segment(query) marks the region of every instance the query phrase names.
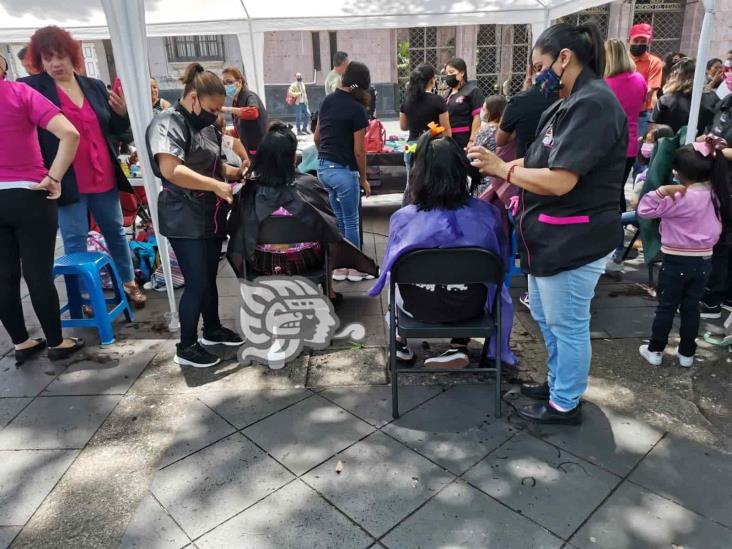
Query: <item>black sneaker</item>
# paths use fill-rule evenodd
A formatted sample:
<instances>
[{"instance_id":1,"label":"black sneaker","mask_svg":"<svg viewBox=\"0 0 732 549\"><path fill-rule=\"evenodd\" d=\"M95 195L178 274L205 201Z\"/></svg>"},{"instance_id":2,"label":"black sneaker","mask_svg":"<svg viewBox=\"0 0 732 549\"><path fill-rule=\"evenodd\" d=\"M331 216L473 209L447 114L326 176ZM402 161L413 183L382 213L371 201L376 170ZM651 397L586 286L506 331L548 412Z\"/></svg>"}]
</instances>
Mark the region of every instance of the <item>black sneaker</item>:
<instances>
[{"instance_id":1,"label":"black sneaker","mask_svg":"<svg viewBox=\"0 0 732 549\"><path fill-rule=\"evenodd\" d=\"M202 345L212 346L216 345L235 346L240 346L245 342L240 335L229 329L224 327L220 327L209 331L204 331L203 336L199 341Z\"/></svg>"},{"instance_id":2,"label":"black sneaker","mask_svg":"<svg viewBox=\"0 0 732 549\"><path fill-rule=\"evenodd\" d=\"M175 363L182 366L191 366L197 368L206 368L214 366L220 363L221 359L205 350L198 342L193 345L183 349L179 343L176 347L177 349L174 359Z\"/></svg>"},{"instance_id":3,"label":"black sneaker","mask_svg":"<svg viewBox=\"0 0 732 549\"><path fill-rule=\"evenodd\" d=\"M721 305L718 304L714 305L709 305L702 300L700 303L700 314L701 318L712 319L717 319L721 318Z\"/></svg>"},{"instance_id":4,"label":"black sneaker","mask_svg":"<svg viewBox=\"0 0 732 549\"><path fill-rule=\"evenodd\" d=\"M415 358L414 352L410 349L405 341L396 341L396 357L397 361L405 363L413 363Z\"/></svg>"}]
</instances>

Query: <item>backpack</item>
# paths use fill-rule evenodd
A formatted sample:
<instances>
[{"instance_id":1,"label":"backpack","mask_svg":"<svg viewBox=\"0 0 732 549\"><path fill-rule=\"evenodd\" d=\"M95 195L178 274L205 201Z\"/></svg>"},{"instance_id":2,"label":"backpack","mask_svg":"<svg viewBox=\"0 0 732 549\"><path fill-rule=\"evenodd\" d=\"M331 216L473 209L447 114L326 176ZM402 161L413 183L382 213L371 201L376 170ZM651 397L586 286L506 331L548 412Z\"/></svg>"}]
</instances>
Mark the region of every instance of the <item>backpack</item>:
<instances>
[{"instance_id":1,"label":"backpack","mask_svg":"<svg viewBox=\"0 0 732 549\"><path fill-rule=\"evenodd\" d=\"M295 104L298 98L291 93L291 88L288 87L288 88L286 96L286 101L287 105L291 106Z\"/></svg>"},{"instance_id":2,"label":"backpack","mask_svg":"<svg viewBox=\"0 0 732 549\"><path fill-rule=\"evenodd\" d=\"M369 123L365 136L365 145L367 153L379 153L383 152L386 140L386 131L380 120L376 119L371 119Z\"/></svg>"},{"instance_id":3,"label":"backpack","mask_svg":"<svg viewBox=\"0 0 732 549\"><path fill-rule=\"evenodd\" d=\"M158 261L157 243L156 238L152 237L145 241L132 241L129 245L133 260L133 264L135 268L135 277L138 284L143 284L150 281Z\"/></svg>"}]
</instances>

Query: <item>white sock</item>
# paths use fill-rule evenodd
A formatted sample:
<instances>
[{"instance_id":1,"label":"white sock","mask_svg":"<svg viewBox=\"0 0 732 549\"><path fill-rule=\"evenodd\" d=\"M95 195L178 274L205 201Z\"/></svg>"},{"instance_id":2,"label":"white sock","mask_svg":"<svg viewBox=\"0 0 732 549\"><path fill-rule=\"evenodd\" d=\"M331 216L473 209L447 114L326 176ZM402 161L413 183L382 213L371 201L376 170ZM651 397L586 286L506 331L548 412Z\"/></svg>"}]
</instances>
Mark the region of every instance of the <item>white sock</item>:
<instances>
[{"instance_id":1,"label":"white sock","mask_svg":"<svg viewBox=\"0 0 732 549\"><path fill-rule=\"evenodd\" d=\"M549 403L550 406L558 411L563 412L568 412L572 410L570 409L566 409L562 407L561 407L554 402L550 400Z\"/></svg>"}]
</instances>

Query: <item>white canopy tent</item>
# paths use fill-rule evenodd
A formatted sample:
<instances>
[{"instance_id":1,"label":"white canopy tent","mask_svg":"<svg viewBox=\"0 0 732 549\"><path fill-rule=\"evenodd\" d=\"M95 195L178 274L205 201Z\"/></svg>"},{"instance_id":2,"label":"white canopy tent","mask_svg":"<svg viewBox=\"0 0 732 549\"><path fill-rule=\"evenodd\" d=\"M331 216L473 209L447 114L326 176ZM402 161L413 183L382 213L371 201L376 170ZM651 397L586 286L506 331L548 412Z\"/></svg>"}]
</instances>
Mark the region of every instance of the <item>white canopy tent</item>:
<instances>
[{"instance_id":1,"label":"white canopy tent","mask_svg":"<svg viewBox=\"0 0 732 549\"><path fill-rule=\"evenodd\" d=\"M264 97L263 61L264 57L264 31L333 30L486 24L531 24L534 39L555 19L588 8L603 4L608 0L321 0L315 2L284 0L269 2L262 0L82 0L0 0L0 43L26 42L37 28L53 24L65 27L79 40L111 38L117 69L123 84L136 145L139 149L144 181L156 230L158 226L156 200L161 184L153 175L145 149L145 129L152 117L146 37L209 34L234 34L238 36L248 82L252 89ZM176 303L173 294L165 239L160 238L163 265L166 275L171 314L171 330L177 327ZM700 51L708 42L711 26L710 11L705 16ZM697 66L697 78L703 77L703 63ZM713 7L714 0L703 0Z\"/></svg>"},{"instance_id":2,"label":"white canopy tent","mask_svg":"<svg viewBox=\"0 0 732 549\"><path fill-rule=\"evenodd\" d=\"M696 58L697 60L695 71L689 120L687 126L686 144L694 142L697 131L699 112L703 90L705 84L706 68L706 60L708 59L710 42L713 29L716 4L716 0L703 0L705 12L703 20Z\"/></svg>"}]
</instances>

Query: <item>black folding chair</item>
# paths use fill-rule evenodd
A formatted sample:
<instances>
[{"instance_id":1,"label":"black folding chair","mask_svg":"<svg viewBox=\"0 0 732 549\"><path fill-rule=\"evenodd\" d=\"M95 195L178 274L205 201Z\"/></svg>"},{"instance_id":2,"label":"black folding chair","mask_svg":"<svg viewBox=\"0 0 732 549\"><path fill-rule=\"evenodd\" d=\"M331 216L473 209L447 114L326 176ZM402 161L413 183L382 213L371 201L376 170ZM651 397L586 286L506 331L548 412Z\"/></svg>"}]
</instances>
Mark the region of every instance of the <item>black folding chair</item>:
<instances>
[{"instance_id":1,"label":"black folding chair","mask_svg":"<svg viewBox=\"0 0 732 549\"><path fill-rule=\"evenodd\" d=\"M389 293L389 362L392 390L392 415L394 419L399 418L398 391L398 376L402 374L427 375L438 373L495 373L496 384L495 393L495 413L498 418L501 413L501 302L500 295L506 268L498 255L480 248L466 247L462 248L442 248L414 250L403 255L396 261L391 270ZM489 283L497 287L490 314L485 311L481 317L466 322L443 324L426 323L415 319L396 306L395 293L397 283L406 284L454 284ZM402 338L485 338L479 366L460 370L444 369L427 369L397 368L396 351L396 330ZM489 341L492 334L497 334L495 367L486 367Z\"/></svg>"},{"instance_id":2,"label":"black folding chair","mask_svg":"<svg viewBox=\"0 0 732 549\"><path fill-rule=\"evenodd\" d=\"M291 244L305 242L319 242L324 254L324 263L322 267L300 275L310 280L316 284L321 284L323 292L327 298L330 294L329 249L329 244L321 241L322 235L317 233L313 227L305 224L293 216L270 216L263 220L259 227L258 244ZM262 275L247 270L246 277L250 280Z\"/></svg>"}]
</instances>

